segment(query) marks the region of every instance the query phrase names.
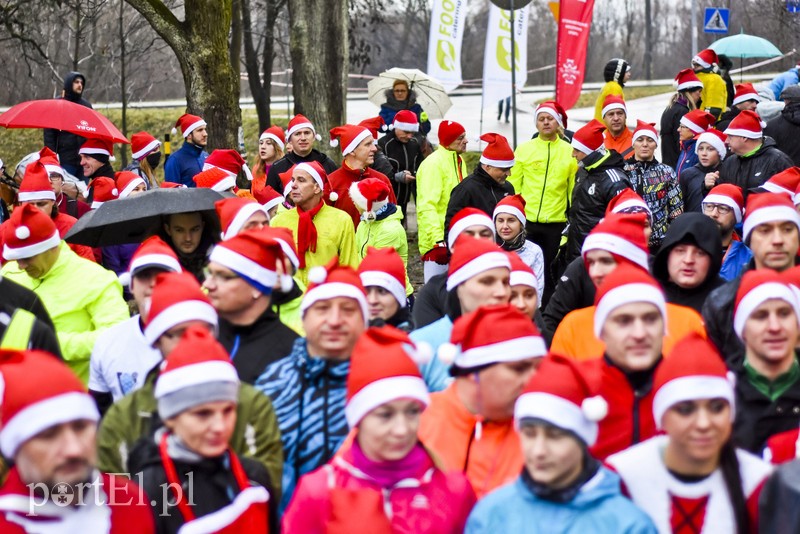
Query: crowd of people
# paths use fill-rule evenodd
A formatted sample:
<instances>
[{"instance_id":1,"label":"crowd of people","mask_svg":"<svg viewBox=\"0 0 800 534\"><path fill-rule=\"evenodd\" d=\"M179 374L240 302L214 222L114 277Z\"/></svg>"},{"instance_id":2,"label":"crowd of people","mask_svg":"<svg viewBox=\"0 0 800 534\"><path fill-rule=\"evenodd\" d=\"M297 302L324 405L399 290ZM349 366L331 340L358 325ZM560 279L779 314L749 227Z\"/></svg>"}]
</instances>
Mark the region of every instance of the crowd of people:
<instances>
[{"instance_id":1,"label":"crowd of people","mask_svg":"<svg viewBox=\"0 0 800 534\"><path fill-rule=\"evenodd\" d=\"M112 142L46 130L44 147L17 166L18 193L0 230L3 264L0 276L0 522L1 532L396 532L431 533L560 532L701 533L795 532L800 520L796 471L800 468L800 369L796 351L800 336L800 174L797 137L775 118L766 127L756 111L760 96L751 84L736 85L732 96L717 71L715 53L704 49L676 76L676 90L659 127L629 116L622 89L632 70L622 58L609 61L594 120L572 133L565 109L554 100L535 106L532 138L513 149L503 135L487 132L477 166L467 167L468 132L455 120L440 121L435 151L426 137L432 127L407 81L395 82L379 117L330 129L330 143L341 152L341 165L314 146L321 140L311 119L299 114L259 135L259 150L249 165L235 149L207 150L208 126L201 116L186 113L175 121L184 144L164 162L164 181L157 179L162 144L146 131L132 135L133 164L115 172ZM164 188L208 188L220 194L214 209L164 214L142 242L86 246L63 241L78 219ZM409 277L408 204L415 202L423 286L415 288ZM69 73L63 97L84 104L85 76ZM780 89L788 111L800 101L797 80Z\"/></svg>"}]
</instances>

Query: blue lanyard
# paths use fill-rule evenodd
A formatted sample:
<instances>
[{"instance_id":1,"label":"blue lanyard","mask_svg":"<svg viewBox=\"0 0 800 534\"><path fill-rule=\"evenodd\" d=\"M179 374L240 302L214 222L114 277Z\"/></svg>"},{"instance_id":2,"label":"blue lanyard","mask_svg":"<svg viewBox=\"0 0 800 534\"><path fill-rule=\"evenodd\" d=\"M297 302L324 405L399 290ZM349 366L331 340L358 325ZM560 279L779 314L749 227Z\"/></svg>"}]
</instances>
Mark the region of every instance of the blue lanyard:
<instances>
[{"instance_id":1,"label":"blue lanyard","mask_svg":"<svg viewBox=\"0 0 800 534\"><path fill-rule=\"evenodd\" d=\"M237 335L234 340L234 343L232 348L230 352L230 360L233 361L238 351L240 343L240 337L241 336Z\"/></svg>"}]
</instances>

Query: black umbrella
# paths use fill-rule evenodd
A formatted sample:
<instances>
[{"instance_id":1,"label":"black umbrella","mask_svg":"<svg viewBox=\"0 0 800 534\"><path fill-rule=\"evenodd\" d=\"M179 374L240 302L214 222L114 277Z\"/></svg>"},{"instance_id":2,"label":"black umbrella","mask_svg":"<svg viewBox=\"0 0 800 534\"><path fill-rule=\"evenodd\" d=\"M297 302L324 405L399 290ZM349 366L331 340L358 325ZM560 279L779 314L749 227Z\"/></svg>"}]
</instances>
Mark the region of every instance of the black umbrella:
<instances>
[{"instance_id":1,"label":"black umbrella","mask_svg":"<svg viewBox=\"0 0 800 534\"><path fill-rule=\"evenodd\" d=\"M139 243L159 230L164 215L192 212L201 212L205 219L212 222L218 227L214 203L224 197L220 193L206 188L166 188L152 190L122 199L106 202L97 209L81 217L65 236L67 242L95 247L131 243Z\"/></svg>"}]
</instances>

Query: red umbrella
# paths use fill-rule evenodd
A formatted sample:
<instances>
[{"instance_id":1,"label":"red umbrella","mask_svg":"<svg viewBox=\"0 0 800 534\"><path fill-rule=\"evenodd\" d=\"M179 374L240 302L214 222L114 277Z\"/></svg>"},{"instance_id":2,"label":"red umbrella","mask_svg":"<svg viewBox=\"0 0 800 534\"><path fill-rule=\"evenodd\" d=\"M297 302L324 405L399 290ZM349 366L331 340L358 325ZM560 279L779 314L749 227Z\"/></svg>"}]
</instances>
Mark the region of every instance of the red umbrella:
<instances>
[{"instance_id":1,"label":"red umbrella","mask_svg":"<svg viewBox=\"0 0 800 534\"><path fill-rule=\"evenodd\" d=\"M76 134L88 138L109 140L116 143L130 144L128 140L114 125L109 119L90 108L62 99L48 99L23 102L12 107L0 115L0 126L7 128L51 128Z\"/></svg>"}]
</instances>

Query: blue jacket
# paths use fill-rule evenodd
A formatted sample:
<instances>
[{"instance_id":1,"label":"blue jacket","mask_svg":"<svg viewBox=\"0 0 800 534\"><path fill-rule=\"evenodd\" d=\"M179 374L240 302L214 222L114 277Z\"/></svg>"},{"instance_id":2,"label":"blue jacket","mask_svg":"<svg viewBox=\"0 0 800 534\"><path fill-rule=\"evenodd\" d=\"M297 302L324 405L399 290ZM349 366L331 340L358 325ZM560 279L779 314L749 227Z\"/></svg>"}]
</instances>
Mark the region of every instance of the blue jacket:
<instances>
[{"instance_id":1,"label":"blue jacket","mask_svg":"<svg viewBox=\"0 0 800 534\"><path fill-rule=\"evenodd\" d=\"M454 324L446 314L445 316L436 321L410 333L409 337L416 343L424 342L430 345L433 351L433 355L430 361L420 366L420 370L428 388L432 392L443 391L452 381L452 377L449 377L448 366L436 356L438 348L443 344L449 343L452 330Z\"/></svg>"},{"instance_id":2,"label":"blue jacket","mask_svg":"<svg viewBox=\"0 0 800 534\"><path fill-rule=\"evenodd\" d=\"M165 181L180 183L192 188L196 186L192 178L202 171L203 164L208 155L203 149L185 141L181 147L168 158L164 166L164 171Z\"/></svg>"},{"instance_id":3,"label":"blue jacket","mask_svg":"<svg viewBox=\"0 0 800 534\"><path fill-rule=\"evenodd\" d=\"M699 159L695 151L696 139L691 139L687 141L681 141L681 148L675 168L677 176L680 179L682 171L692 167L699 163Z\"/></svg>"},{"instance_id":4,"label":"blue jacket","mask_svg":"<svg viewBox=\"0 0 800 534\"><path fill-rule=\"evenodd\" d=\"M773 92L775 101L781 101L780 95L786 87L800 83L800 69L794 67L776 76L768 85L768 88Z\"/></svg>"},{"instance_id":5,"label":"blue jacket","mask_svg":"<svg viewBox=\"0 0 800 534\"><path fill-rule=\"evenodd\" d=\"M582 534L586 533L601 534L656 534L656 528L647 515L621 494L619 476L607 469L602 467L596 476L587 482L571 502L564 504L556 503L538 498L527 488L521 478L492 492L478 502L468 518L465 534L512 532L559 534Z\"/></svg>"},{"instance_id":6,"label":"blue jacket","mask_svg":"<svg viewBox=\"0 0 800 534\"><path fill-rule=\"evenodd\" d=\"M719 275L726 280L729 281L736 279L745 267L751 261L753 255L751 251L742 241L735 240L730 243L727 253L724 257Z\"/></svg>"}]
</instances>

